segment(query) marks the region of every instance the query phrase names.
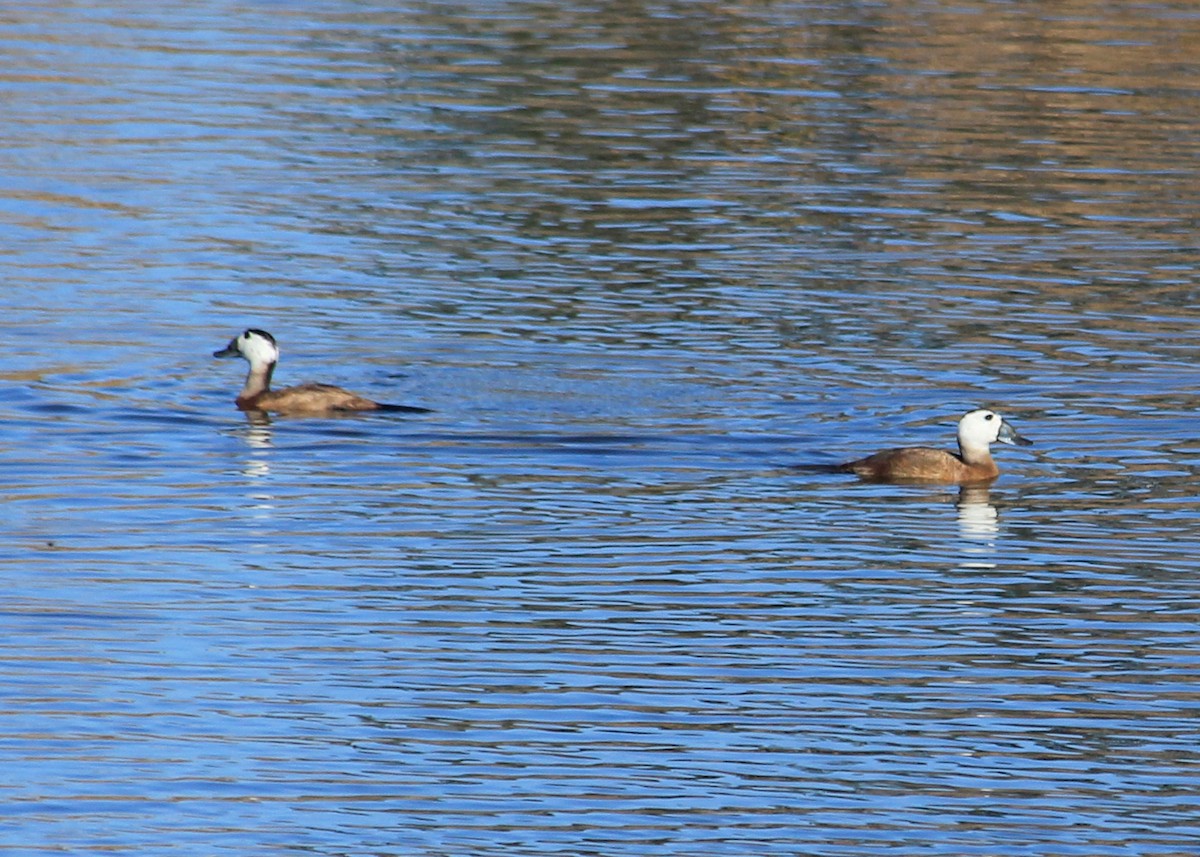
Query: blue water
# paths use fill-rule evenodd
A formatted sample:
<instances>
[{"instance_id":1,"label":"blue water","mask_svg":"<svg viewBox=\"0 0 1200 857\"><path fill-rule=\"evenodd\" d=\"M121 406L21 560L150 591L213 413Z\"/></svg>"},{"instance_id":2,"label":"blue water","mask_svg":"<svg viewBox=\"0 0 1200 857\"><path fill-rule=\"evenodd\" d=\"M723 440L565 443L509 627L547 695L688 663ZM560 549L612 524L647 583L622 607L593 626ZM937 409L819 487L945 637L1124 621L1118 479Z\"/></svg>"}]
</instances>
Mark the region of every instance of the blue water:
<instances>
[{"instance_id":1,"label":"blue water","mask_svg":"<svg viewBox=\"0 0 1200 857\"><path fill-rule=\"evenodd\" d=\"M420 3L398 9L364 3L22 5L0 26L0 170L3 509L0 689L0 845L14 853L421 855L1186 855L1200 842L1197 458L1195 105L1192 52L1200 17L1188 4L968 3L954 5ZM996 450L1002 477L985 489L877 485L792 469L907 443L950 446L960 413L982 404L1003 411L1037 446ZM248 325L270 329L284 348L277 381L321 380L432 414L250 421L232 405L245 367L210 355Z\"/></svg>"}]
</instances>

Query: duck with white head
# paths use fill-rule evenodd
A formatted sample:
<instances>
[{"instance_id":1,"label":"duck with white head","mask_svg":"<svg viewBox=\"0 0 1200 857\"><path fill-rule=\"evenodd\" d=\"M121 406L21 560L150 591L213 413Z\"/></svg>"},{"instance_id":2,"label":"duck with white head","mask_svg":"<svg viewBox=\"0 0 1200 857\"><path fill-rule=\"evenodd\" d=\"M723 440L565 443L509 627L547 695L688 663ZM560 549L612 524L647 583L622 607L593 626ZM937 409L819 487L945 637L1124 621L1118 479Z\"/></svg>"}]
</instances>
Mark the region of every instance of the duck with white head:
<instances>
[{"instance_id":1,"label":"duck with white head","mask_svg":"<svg viewBox=\"0 0 1200 857\"><path fill-rule=\"evenodd\" d=\"M977 409L967 413L959 420L957 434L959 453L928 447L905 447L886 450L830 468L838 471L854 473L865 480L879 482L922 482L966 485L992 482L1000 473L991 453L991 444L997 442L1013 445L1029 446L1033 442L1021 436L1000 414L988 409Z\"/></svg>"},{"instance_id":2,"label":"duck with white head","mask_svg":"<svg viewBox=\"0 0 1200 857\"><path fill-rule=\"evenodd\" d=\"M269 411L284 414L323 414L383 410L417 413L428 412L425 408L380 403L332 385L311 383L275 390L270 387L274 371L279 362L280 350L274 337L266 331L258 328L249 328L233 338L226 347L214 352L214 357L223 358L241 357L249 363L249 370L243 386L234 403L244 411Z\"/></svg>"}]
</instances>

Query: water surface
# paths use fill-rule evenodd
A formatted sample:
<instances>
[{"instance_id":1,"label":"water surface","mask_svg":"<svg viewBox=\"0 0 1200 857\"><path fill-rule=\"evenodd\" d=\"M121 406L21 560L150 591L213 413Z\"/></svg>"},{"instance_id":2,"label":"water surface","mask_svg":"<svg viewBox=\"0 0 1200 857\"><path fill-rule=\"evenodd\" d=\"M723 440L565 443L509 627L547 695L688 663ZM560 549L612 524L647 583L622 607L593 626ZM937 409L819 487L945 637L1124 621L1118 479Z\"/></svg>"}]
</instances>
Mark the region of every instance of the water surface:
<instances>
[{"instance_id":1,"label":"water surface","mask_svg":"<svg viewBox=\"0 0 1200 857\"><path fill-rule=\"evenodd\" d=\"M1200 781L1195 752L1197 645L1196 221L1196 11L1188 4L671 3L169 4L26 4L5 18L0 223L4 510L0 734L5 772L0 842L23 853L733 855L1184 855L1200 838ZM996 452L1004 473L990 489L884 486L792 470L904 443L951 444L956 418L977 405L998 408L1038 445ZM433 414L251 421L231 405L243 367L208 356L247 325L271 329L285 349L277 381L323 380Z\"/></svg>"}]
</instances>

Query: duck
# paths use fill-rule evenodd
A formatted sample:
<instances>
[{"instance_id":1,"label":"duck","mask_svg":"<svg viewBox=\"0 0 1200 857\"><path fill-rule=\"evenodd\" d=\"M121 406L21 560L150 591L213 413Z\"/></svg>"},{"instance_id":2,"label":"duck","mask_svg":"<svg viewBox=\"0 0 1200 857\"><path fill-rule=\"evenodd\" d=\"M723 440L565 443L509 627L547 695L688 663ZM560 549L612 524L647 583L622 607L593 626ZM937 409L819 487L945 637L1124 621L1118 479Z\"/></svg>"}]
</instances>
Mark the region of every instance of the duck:
<instances>
[{"instance_id":1,"label":"duck","mask_svg":"<svg viewBox=\"0 0 1200 857\"><path fill-rule=\"evenodd\" d=\"M966 485L989 483L997 478L1000 471L991 455L990 444L997 442L1013 445L1030 446L1033 442L1022 436L997 412L987 409L976 409L967 413L959 420L957 432L959 452L955 453L940 449L925 447L907 447L885 450L866 457L832 466L833 471L854 473L867 482L919 482Z\"/></svg>"},{"instance_id":2,"label":"duck","mask_svg":"<svg viewBox=\"0 0 1200 857\"><path fill-rule=\"evenodd\" d=\"M333 385L308 383L277 390L270 390L270 383L281 354L276 339L269 332L256 328L249 328L230 340L226 347L213 352L215 358L228 358L241 357L249 363L249 370L243 387L235 400L237 407L243 411L256 412L270 411L283 414L321 414L385 410L412 413L426 413L428 409L410 406L382 404Z\"/></svg>"}]
</instances>

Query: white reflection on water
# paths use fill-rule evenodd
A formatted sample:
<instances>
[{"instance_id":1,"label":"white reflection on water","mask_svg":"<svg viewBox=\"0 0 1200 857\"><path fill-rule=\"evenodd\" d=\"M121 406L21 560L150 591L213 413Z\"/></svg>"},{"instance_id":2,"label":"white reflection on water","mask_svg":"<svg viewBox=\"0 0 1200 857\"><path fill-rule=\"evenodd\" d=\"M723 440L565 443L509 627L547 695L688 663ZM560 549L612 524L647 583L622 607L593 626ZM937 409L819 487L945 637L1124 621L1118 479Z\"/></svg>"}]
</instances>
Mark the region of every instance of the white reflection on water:
<instances>
[{"instance_id":1,"label":"white reflection on water","mask_svg":"<svg viewBox=\"0 0 1200 857\"><path fill-rule=\"evenodd\" d=\"M995 539L999 530L999 515L996 508L990 501L990 488L986 486L964 486L961 490L956 504L957 518L960 537L964 543L963 548L965 553L982 557L963 565L968 567L993 568L994 564L981 558L994 555Z\"/></svg>"},{"instance_id":2,"label":"white reflection on water","mask_svg":"<svg viewBox=\"0 0 1200 857\"><path fill-rule=\"evenodd\" d=\"M245 426L236 430L236 434L246 445L247 453L240 471L251 484L262 482L270 475L271 469L270 458L274 444L270 420L265 415L249 414ZM270 502L271 497L261 494L254 494L253 497L265 504ZM268 504L260 508L269 508Z\"/></svg>"}]
</instances>

